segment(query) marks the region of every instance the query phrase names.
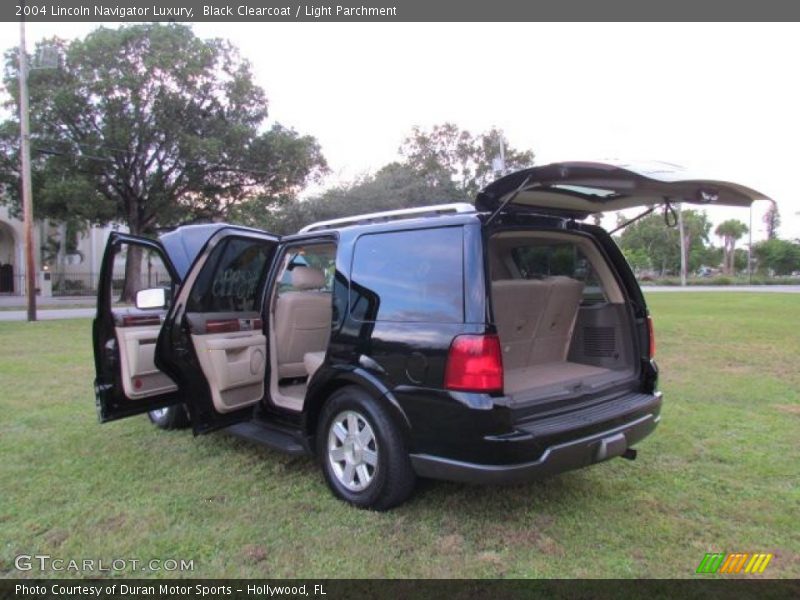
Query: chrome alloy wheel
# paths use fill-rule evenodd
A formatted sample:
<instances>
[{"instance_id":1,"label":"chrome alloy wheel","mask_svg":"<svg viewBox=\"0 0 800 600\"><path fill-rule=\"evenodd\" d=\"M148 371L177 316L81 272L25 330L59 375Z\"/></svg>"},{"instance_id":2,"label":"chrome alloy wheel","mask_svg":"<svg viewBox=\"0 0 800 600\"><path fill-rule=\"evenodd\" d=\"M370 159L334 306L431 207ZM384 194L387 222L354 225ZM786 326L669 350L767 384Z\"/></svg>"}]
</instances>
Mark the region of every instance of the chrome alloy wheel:
<instances>
[{"instance_id":1,"label":"chrome alloy wheel","mask_svg":"<svg viewBox=\"0 0 800 600\"><path fill-rule=\"evenodd\" d=\"M149 411L151 416L156 420L160 420L165 417L166 417L169 409L169 407L162 408Z\"/></svg>"},{"instance_id":2,"label":"chrome alloy wheel","mask_svg":"<svg viewBox=\"0 0 800 600\"><path fill-rule=\"evenodd\" d=\"M355 492L362 491L368 487L374 478L378 467L378 449L376 436L371 426L363 415L353 410L347 410L340 413L332 420L328 434L328 460L332 471L336 478L347 490Z\"/></svg>"}]
</instances>

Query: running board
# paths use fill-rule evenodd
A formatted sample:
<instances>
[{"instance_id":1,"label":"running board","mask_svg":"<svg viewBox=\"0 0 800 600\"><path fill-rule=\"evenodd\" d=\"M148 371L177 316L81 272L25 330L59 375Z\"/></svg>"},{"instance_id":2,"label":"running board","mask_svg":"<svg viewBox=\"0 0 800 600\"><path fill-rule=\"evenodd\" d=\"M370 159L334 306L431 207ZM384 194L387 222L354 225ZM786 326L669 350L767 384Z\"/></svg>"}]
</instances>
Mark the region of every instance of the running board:
<instances>
[{"instance_id":1,"label":"running board","mask_svg":"<svg viewBox=\"0 0 800 600\"><path fill-rule=\"evenodd\" d=\"M302 455L309 454L309 450L300 439L298 435L290 431L259 421L249 421L229 426L223 430L240 438L248 440L291 455Z\"/></svg>"}]
</instances>

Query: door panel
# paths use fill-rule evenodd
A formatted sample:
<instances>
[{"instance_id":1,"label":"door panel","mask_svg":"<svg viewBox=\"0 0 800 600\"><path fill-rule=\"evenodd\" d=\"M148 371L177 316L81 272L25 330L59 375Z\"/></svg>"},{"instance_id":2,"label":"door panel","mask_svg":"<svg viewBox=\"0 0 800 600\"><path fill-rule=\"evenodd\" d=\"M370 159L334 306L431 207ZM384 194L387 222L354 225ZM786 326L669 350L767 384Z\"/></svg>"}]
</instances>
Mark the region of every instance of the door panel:
<instances>
[{"instance_id":1,"label":"door panel","mask_svg":"<svg viewBox=\"0 0 800 600\"><path fill-rule=\"evenodd\" d=\"M249 230L230 228L215 234L188 274L173 307L168 314L156 347L156 364L173 376L181 390L185 394L195 433L203 433L249 419L254 405L264 397L267 372L267 347L261 311L264 284L275 254L279 238Z\"/></svg>"},{"instance_id":2,"label":"door panel","mask_svg":"<svg viewBox=\"0 0 800 600\"><path fill-rule=\"evenodd\" d=\"M109 238L103 260L98 286L97 315L93 324L93 334L96 374L95 385L97 406L100 420L104 422L179 403L178 387L172 379L156 367L154 360L155 346L167 308L141 310L133 306L133 294L138 290L158 287L167 288L167 297L171 298L179 279L159 243L149 239L113 232ZM128 261L139 263L137 268L128 268Z\"/></svg>"},{"instance_id":3,"label":"door panel","mask_svg":"<svg viewBox=\"0 0 800 600\"><path fill-rule=\"evenodd\" d=\"M160 320L158 325L152 326L116 327L116 333L120 355L121 378L125 396L132 400L140 399L150 396L177 391L178 387L167 375L156 368L154 361L154 356L156 343L161 327Z\"/></svg>"},{"instance_id":4,"label":"door panel","mask_svg":"<svg viewBox=\"0 0 800 600\"><path fill-rule=\"evenodd\" d=\"M266 372L266 338L262 331L262 321L258 313L242 313L241 317L228 319L211 318L207 315L194 315L191 339L202 370L208 381L214 408L218 413L227 413L256 403L263 397ZM202 320L204 327L195 328Z\"/></svg>"}]
</instances>

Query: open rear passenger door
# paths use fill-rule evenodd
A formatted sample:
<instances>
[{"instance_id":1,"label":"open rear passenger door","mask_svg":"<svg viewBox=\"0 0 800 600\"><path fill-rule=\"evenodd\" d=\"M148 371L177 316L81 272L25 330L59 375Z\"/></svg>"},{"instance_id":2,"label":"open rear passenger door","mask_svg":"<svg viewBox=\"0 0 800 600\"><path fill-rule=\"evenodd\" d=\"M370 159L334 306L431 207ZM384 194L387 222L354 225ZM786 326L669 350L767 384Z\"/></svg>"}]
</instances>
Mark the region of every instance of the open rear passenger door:
<instances>
[{"instance_id":1,"label":"open rear passenger door","mask_svg":"<svg viewBox=\"0 0 800 600\"><path fill-rule=\"evenodd\" d=\"M93 324L93 339L96 373L95 388L98 413L101 423L180 403L178 385L153 364L156 342L169 304L180 281L179 276L160 243L154 240L116 232L112 232L107 243L98 284L97 314Z\"/></svg>"},{"instance_id":2,"label":"open rear passenger door","mask_svg":"<svg viewBox=\"0 0 800 600\"><path fill-rule=\"evenodd\" d=\"M279 241L279 237L251 230L231 227L222 229L213 235L190 269L167 315L156 349L156 363L176 382L188 408L195 433L203 433L250 419L254 405L264 397L268 362L265 329L261 310L266 279L270 271Z\"/></svg>"}]
</instances>

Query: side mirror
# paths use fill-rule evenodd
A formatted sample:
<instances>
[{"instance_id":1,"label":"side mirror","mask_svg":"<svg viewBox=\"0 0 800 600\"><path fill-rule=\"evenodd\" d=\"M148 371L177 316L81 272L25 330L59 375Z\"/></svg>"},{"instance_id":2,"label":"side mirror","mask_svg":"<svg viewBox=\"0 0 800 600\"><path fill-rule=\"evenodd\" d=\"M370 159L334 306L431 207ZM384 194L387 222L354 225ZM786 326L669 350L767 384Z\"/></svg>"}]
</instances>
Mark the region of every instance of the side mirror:
<instances>
[{"instance_id":1,"label":"side mirror","mask_svg":"<svg viewBox=\"0 0 800 600\"><path fill-rule=\"evenodd\" d=\"M138 291L135 298L135 305L137 309L161 309L166 308L167 300L166 288L152 288Z\"/></svg>"}]
</instances>

